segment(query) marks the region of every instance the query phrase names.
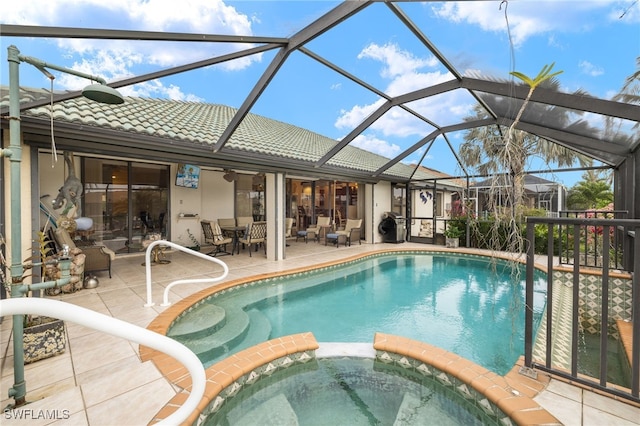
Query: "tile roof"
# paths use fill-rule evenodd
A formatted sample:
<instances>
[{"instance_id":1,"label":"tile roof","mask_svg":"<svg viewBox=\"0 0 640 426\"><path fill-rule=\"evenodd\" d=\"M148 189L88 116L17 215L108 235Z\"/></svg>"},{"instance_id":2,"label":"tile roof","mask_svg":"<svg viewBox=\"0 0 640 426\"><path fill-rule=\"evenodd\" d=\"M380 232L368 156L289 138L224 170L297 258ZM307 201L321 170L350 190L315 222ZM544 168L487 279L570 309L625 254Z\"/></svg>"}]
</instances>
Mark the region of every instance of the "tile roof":
<instances>
[{"instance_id":1,"label":"tile roof","mask_svg":"<svg viewBox=\"0 0 640 426\"><path fill-rule=\"evenodd\" d=\"M81 97L53 104L54 121L74 123L157 138L183 141L204 147L211 146L216 143L236 113L237 109L223 105L158 99L127 97L122 105L109 105L97 103ZM224 148L222 152L251 153L262 156L314 163L333 147L338 141L308 130L262 116L250 113L242 121ZM353 146L346 146L327 162L327 166L340 169L353 170L361 172L372 173L388 162L387 158ZM394 177L408 180L416 167L398 163L387 170L383 175L382 180L390 180ZM22 112L22 116L51 119L51 107L47 105L29 109ZM21 88L21 102L35 101L49 95L48 91ZM441 173L433 173L421 168L413 178L426 179L440 177ZM6 106L8 102L8 91L5 85L2 89L2 105ZM309 170L309 164L300 171Z\"/></svg>"}]
</instances>

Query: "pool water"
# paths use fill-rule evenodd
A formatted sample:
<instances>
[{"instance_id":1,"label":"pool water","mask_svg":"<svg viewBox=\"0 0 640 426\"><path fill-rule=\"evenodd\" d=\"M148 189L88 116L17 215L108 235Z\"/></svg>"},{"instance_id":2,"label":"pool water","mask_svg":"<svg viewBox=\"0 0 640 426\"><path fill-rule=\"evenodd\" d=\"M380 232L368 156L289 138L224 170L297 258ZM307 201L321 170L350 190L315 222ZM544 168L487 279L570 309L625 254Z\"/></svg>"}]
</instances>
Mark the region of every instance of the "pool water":
<instances>
[{"instance_id":1,"label":"pool water","mask_svg":"<svg viewBox=\"0 0 640 426\"><path fill-rule=\"evenodd\" d=\"M600 374L600 335L596 335L587 333L581 333L578 348L579 352L578 361L578 372L594 378L599 378ZM630 389L632 384L631 375L624 367L626 360L626 355L623 350L619 341L612 337L608 337L607 342L607 381Z\"/></svg>"},{"instance_id":2,"label":"pool water","mask_svg":"<svg viewBox=\"0 0 640 426\"><path fill-rule=\"evenodd\" d=\"M180 336L170 330L168 334L193 349L207 367L235 352L272 338L302 332L312 332L318 342L371 342L376 331L393 334L429 343L455 353L500 375L509 371L523 351L524 309L524 272L515 278L510 268L500 261L492 263L488 257L430 254L397 254L374 257L318 272L292 278L272 280L215 295L177 322L194 320L201 310L202 321L214 316L207 309L215 308L225 313L224 325L201 335ZM544 306L544 280L541 275L536 282L534 312L538 318ZM220 337L234 327L239 329L230 337ZM238 318L244 316L246 324Z\"/></svg>"},{"instance_id":3,"label":"pool water","mask_svg":"<svg viewBox=\"0 0 640 426\"><path fill-rule=\"evenodd\" d=\"M326 358L281 370L243 390L227 401L218 412L209 415L203 425L208 426L227 425L345 425L356 426L360 425L427 424L440 425L477 425L496 424L472 401L466 400L452 389L446 387L433 378L420 376L403 369L364 358Z\"/></svg>"}]
</instances>

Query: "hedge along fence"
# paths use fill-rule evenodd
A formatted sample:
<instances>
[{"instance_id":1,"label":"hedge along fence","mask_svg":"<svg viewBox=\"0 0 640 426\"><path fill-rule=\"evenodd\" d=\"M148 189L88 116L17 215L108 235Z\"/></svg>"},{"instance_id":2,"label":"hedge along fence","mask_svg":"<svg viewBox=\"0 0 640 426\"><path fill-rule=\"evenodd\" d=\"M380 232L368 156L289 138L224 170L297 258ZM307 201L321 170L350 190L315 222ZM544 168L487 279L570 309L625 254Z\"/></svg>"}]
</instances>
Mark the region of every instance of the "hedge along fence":
<instances>
[{"instance_id":1,"label":"hedge along fence","mask_svg":"<svg viewBox=\"0 0 640 426\"><path fill-rule=\"evenodd\" d=\"M581 265L602 268L602 254L608 250L610 267L621 269L623 261L623 251L621 245L621 239L616 233L614 227L609 227L609 247L604 247L603 226L583 225L575 225L579 227L579 254L578 258ZM552 224L550 228L549 224L534 224L534 250L535 254L547 255L548 246L547 238L550 229L553 234L553 256L560 256L561 263L572 264L574 256L574 241L575 237L573 225ZM494 220L479 220L471 219L469 223L470 239L470 247L500 251L508 251L510 230L509 223L504 222L498 223ZM467 217L460 217L450 219L449 224L465 231L460 238L461 245L466 245ZM525 243L521 250L526 251L526 221L516 224L519 233Z\"/></svg>"}]
</instances>

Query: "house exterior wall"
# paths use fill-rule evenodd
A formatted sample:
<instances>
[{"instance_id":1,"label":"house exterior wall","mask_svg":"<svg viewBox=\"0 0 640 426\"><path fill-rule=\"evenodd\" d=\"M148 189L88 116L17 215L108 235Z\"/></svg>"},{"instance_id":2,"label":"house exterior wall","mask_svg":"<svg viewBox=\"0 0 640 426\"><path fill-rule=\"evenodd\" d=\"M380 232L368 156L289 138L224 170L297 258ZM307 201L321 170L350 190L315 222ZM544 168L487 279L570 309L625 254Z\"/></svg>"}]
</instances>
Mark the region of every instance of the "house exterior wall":
<instances>
[{"instance_id":1,"label":"house exterior wall","mask_svg":"<svg viewBox=\"0 0 640 426\"><path fill-rule=\"evenodd\" d=\"M201 219L212 220L216 220L220 218L230 218L235 217L234 206L235 202L234 197L234 182L228 182L223 179L224 172L206 170L202 169L200 177L200 184L197 190L186 188L176 187L172 182L170 200L172 212L178 212L192 210L197 210ZM184 227L180 219L176 225L176 229L172 229L173 233L174 239L182 233ZM178 166L173 164L171 168L173 177ZM198 234L202 242L200 225L198 224ZM174 213L173 221L178 216Z\"/></svg>"},{"instance_id":2,"label":"house exterior wall","mask_svg":"<svg viewBox=\"0 0 640 426\"><path fill-rule=\"evenodd\" d=\"M392 193L391 182L380 182L374 185L366 184L365 198L366 196L366 205L371 207L365 210L367 218L370 218L369 223L371 224L367 228L369 235L367 235L367 241L371 241L373 243L382 243L382 236L378 231L378 224L382 221L384 213L391 211Z\"/></svg>"}]
</instances>

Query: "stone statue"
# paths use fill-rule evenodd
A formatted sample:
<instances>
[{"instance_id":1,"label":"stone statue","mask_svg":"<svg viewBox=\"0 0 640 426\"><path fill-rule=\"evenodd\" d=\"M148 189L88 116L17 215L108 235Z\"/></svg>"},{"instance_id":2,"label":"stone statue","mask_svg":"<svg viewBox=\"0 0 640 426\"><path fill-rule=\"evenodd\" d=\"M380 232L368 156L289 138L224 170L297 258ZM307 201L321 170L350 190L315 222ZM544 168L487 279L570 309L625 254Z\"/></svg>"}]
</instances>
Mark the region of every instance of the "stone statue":
<instances>
[{"instance_id":1,"label":"stone statue","mask_svg":"<svg viewBox=\"0 0 640 426\"><path fill-rule=\"evenodd\" d=\"M64 158L69 170L69 174L63 185L59 190L59 192L52 204L54 210L60 209L64 204L64 208L60 215L67 216L74 206L76 208L75 213L79 216L81 215L80 198L83 192L83 185L79 178L76 177L72 154L73 153L64 151Z\"/></svg>"}]
</instances>

